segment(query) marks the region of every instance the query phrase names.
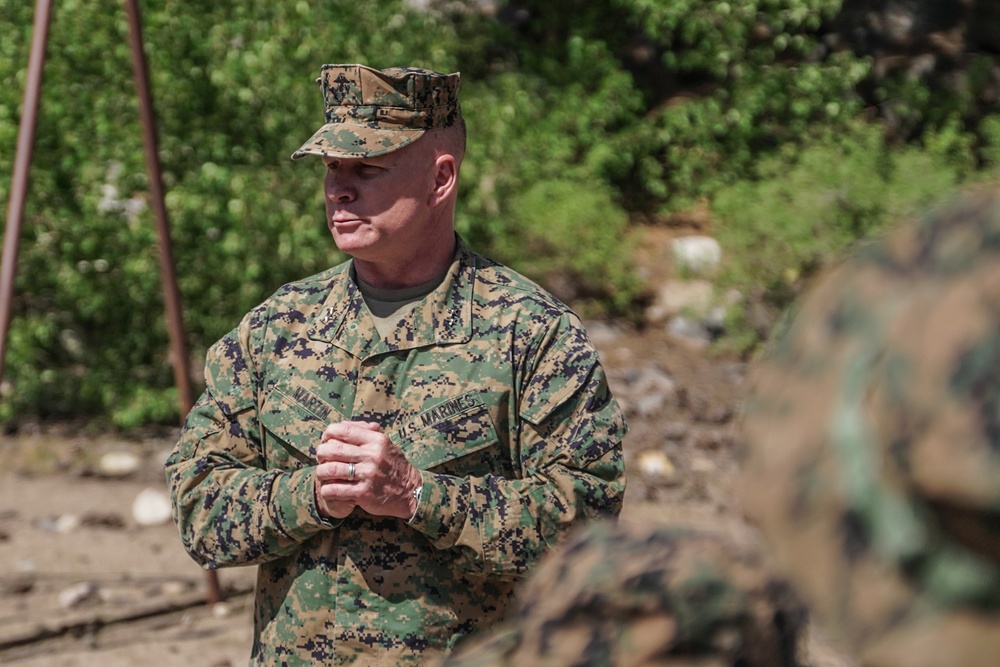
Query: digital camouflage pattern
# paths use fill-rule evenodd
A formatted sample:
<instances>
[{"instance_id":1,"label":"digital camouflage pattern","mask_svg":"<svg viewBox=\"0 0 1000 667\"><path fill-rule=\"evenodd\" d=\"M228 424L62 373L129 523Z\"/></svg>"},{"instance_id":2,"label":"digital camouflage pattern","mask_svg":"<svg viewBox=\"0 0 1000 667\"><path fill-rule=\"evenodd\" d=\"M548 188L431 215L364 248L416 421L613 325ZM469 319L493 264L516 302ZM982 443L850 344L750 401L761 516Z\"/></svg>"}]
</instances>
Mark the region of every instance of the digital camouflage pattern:
<instances>
[{"instance_id":1,"label":"digital camouflage pattern","mask_svg":"<svg viewBox=\"0 0 1000 667\"><path fill-rule=\"evenodd\" d=\"M866 666L995 666L1000 660L1000 195L995 188L972 192L866 246L816 284L756 371L744 421L746 448L740 484L747 511L766 535L777 567L797 587L826 630Z\"/></svg>"},{"instance_id":2,"label":"digital camouflage pattern","mask_svg":"<svg viewBox=\"0 0 1000 667\"><path fill-rule=\"evenodd\" d=\"M786 585L767 574L758 553L745 542L723 532L691 527L648 527L600 522L575 535L565 547L545 558L522 590L510 620L492 634L466 642L443 661L442 667L520 667L528 664L555 667L611 666L626 667L661 665L673 667L796 667L804 648L800 645L805 611Z\"/></svg>"},{"instance_id":3,"label":"digital camouflage pattern","mask_svg":"<svg viewBox=\"0 0 1000 667\"><path fill-rule=\"evenodd\" d=\"M460 77L459 73L444 74L417 68L393 68L378 70L362 65L324 65L318 78L325 106L325 124L301 147L292 156L293 160L310 154L338 158L373 157L391 152L410 144L428 130L448 128L462 121L458 96Z\"/></svg>"},{"instance_id":4,"label":"digital camouflage pattern","mask_svg":"<svg viewBox=\"0 0 1000 667\"><path fill-rule=\"evenodd\" d=\"M258 564L253 665L416 664L453 646L461 637L504 618L515 585L548 548L580 521L619 514L625 483L621 441L627 429L596 353L577 317L527 279L474 254L461 241L446 280L399 322L395 331L382 340L346 264L282 288L211 349L206 362L206 390L188 417L180 439L166 466L175 519L188 552L206 568ZM340 522L320 517L313 493L314 453L325 425L343 418L377 422L422 473L423 492L412 521L372 516L358 509Z\"/></svg>"}]
</instances>

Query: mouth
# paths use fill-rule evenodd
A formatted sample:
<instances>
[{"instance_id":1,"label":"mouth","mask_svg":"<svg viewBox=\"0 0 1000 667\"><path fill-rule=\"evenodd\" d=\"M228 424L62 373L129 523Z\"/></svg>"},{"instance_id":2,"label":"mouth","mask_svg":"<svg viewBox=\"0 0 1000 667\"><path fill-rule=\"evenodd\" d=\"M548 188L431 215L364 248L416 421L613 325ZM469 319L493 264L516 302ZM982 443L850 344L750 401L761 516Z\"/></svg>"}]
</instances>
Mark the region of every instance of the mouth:
<instances>
[{"instance_id":1,"label":"mouth","mask_svg":"<svg viewBox=\"0 0 1000 667\"><path fill-rule=\"evenodd\" d=\"M364 220L356 217L342 216L336 216L329 219L330 228L336 228L356 226L364 224Z\"/></svg>"}]
</instances>

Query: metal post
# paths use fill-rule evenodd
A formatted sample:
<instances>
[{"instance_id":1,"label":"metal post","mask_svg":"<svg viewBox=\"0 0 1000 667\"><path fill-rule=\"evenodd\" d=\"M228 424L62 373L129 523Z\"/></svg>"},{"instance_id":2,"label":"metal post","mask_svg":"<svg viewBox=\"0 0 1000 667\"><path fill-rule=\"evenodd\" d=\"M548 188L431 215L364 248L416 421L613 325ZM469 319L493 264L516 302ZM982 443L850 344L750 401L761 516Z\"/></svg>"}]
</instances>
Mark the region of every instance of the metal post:
<instances>
[{"instance_id":1,"label":"metal post","mask_svg":"<svg viewBox=\"0 0 1000 667\"><path fill-rule=\"evenodd\" d=\"M188 366L188 355L184 332L179 291L177 284L170 231L158 152L158 144L155 119L147 65L143 44L141 18L136 0L124 0L129 26L129 39L132 52L133 71L144 138L146 163L152 204L159 238L161 279L172 350L172 361L182 417L190 411L194 401ZM207 574L207 603L211 605L220 600L220 588L216 572L210 570Z\"/></svg>"},{"instance_id":2,"label":"metal post","mask_svg":"<svg viewBox=\"0 0 1000 667\"><path fill-rule=\"evenodd\" d=\"M5 228L2 261L0 265L0 381L2 381L10 320L18 254L35 132L51 13L51 0L36 0L33 33L26 86L19 130L11 192Z\"/></svg>"}]
</instances>

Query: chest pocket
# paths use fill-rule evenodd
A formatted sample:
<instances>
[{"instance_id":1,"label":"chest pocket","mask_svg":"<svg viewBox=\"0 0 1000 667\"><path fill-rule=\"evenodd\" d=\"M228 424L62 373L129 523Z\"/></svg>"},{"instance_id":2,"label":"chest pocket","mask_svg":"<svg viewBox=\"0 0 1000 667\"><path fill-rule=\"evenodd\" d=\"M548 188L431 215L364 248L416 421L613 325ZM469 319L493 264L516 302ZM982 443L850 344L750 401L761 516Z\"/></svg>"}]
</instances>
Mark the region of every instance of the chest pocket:
<instances>
[{"instance_id":1,"label":"chest pocket","mask_svg":"<svg viewBox=\"0 0 1000 667\"><path fill-rule=\"evenodd\" d=\"M283 376L273 387L265 399L260 414L260 420L264 437L264 448L267 468L292 471L315 463L316 447L320 444L322 433L328 424L342 420L343 416L330 405L288 376Z\"/></svg>"},{"instance_id":2,"label":"chest pocket","mask_svg":"<svg viewBox=\"0 0 1000 667\"><path fill-rule=\"evenodd\" d=\"M468 392L421 412L398 428L390 437L403 450L411 464L420 469L457 476L484 476L492 474L507 477L514 477L509 451L498 438L497 430L488 408L475 392Z\"/></svg>"}]
</instances>

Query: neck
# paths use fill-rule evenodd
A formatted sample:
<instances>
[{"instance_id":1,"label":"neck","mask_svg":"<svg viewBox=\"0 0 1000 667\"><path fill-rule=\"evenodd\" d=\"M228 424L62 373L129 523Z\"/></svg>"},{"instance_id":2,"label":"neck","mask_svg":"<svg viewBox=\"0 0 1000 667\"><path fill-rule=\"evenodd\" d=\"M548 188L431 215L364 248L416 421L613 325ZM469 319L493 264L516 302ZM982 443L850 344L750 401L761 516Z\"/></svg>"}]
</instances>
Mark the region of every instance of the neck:
<instances>
[{"instance_id":1,"label":"neck","mask_svg":"<svg viewBox=\"0 0 1000 667\"><path fill-rule=\"evenodd\" d=\"M365 260L354 257L354 268L359 278L372 287L383 289L400 289L424 284L438 277L444 273L453 260L456 244L454 232L450 232L447 241L422 247L418 254L400 261Z\"/></svg>"}]
</instances>

